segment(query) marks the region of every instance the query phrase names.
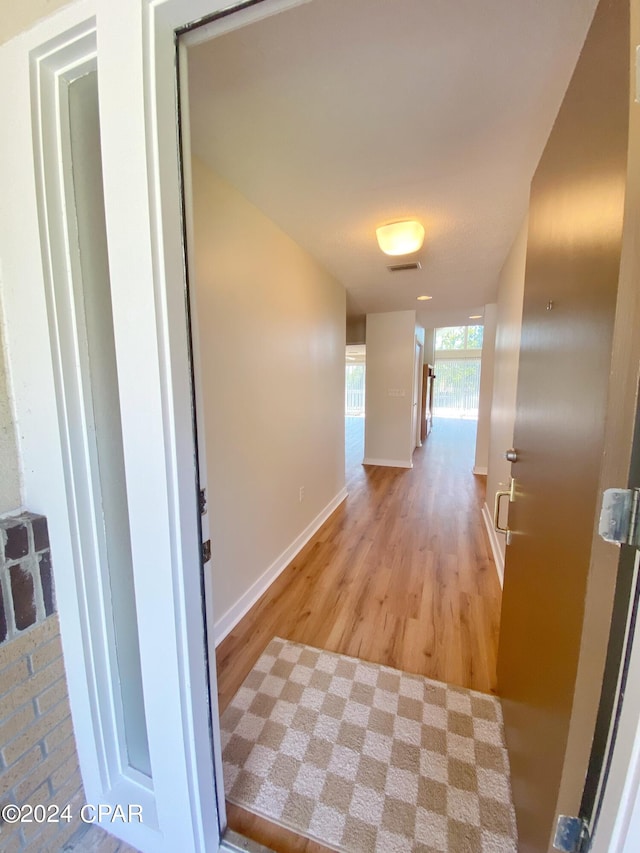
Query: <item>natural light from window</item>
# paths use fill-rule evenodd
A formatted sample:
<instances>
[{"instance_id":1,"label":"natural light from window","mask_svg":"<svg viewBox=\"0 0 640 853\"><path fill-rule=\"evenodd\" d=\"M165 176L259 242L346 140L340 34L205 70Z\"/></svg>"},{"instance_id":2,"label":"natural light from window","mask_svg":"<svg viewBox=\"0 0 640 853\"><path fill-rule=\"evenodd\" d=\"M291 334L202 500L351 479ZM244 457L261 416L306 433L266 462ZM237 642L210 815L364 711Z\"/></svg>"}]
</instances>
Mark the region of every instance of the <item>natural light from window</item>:
<instances>
[{"instance_id":1,"label":"natural light from window","mask_svg":"<svg viewBox=\"0 0 640 853\"><path fill-rule=\"evenodd\" d=\"M346 350L345 402L345 416L350 417L365 417L365 375L366 349L364 345L347 345Z\"/></svg>"},{"instance_id":2,"label":"natural light from window","mask_svg":"<svg viewBox=\"0 0 640 853\"><path fill-rule=\"evenodd\" d=\"M471 325L439 328L435 333L435 370L434 417L459 418L478 420L478 413L481 355L483 340L483 325Z\"/></svg>"}]
</instances>

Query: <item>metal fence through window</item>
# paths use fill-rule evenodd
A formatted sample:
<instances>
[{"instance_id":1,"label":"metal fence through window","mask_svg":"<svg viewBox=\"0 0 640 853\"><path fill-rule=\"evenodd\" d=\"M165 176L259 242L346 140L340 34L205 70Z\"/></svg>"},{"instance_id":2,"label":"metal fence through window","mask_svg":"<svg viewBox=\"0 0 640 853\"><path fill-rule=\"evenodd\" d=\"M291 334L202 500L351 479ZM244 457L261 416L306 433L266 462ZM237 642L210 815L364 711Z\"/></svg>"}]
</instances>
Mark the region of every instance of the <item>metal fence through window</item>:
<instances>
[{"instance_id":1,"label":"metal fence through window","mask_svg":"<svg viewBox=\"0 0 640 853\"><path fill-rule=\"evenodd\" d=\"M365 364L346 364L346 370L345 393L345 415L353 417L364 416L365 410Z\"/></svg>"}]
</instances>

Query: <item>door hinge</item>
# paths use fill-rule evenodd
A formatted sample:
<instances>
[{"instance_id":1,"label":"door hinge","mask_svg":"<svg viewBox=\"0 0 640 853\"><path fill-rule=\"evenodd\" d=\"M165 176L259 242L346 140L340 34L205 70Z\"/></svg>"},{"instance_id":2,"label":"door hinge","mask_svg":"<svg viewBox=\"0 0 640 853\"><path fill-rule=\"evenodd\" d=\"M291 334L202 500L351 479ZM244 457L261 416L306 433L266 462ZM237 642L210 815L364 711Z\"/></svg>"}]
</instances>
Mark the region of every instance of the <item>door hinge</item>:
<instances>
[{"instance_id":1,"label":"door hinge","mask_svg":"<svg viewBox=\"0 0 640 853\"><path fill-rule=\"evenodd\" d=\"M202 561L204 565L211 560L211 540L209 539L202 543Z\"/></svg>"},{"instance_id":2,"label":"door hinge","mask_svg":"<svg viewBox=\"0 0 640 853\"><path fill-rule=\"evenodd\" d=\"M199 493L199 510L201 515L206 514L207 510L207 502L206 489L202 488Z\"/></svg>"},{"instance_id":3,"label":"door hinge","mask_svg":"<svg viewBox=\"0 0 640 853\"><path fill-rule=\"evenodd\" d=\"M554 848L565 853L587 853L590 847L591 838L588 824L585 819L573 816L560 815L557 821L556 830L553 845Z\"/></svg>"},{"instance_id":4,"label":"door hinge","mask_svg":"<svg viewBox=\"0 0 640 853\"><path fill-rule=\"evenodd\" d=\"M626 544L638 548L640 547L640 526L639 522L640 494L640 489L618 489L614 488L604 491L598 530L599 534L605 541L617 544Z\"/></svg>"}]
</instances>

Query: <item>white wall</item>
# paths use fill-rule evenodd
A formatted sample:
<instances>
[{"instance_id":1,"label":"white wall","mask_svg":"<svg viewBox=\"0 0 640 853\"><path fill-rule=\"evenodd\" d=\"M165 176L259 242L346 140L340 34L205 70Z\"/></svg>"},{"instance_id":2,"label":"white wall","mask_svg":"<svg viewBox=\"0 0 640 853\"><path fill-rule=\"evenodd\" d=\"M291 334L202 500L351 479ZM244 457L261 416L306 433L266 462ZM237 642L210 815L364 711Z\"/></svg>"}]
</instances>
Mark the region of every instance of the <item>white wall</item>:
<instances>
[{"instance_id":1,"label":"white wall","mask_svg":"<svg viewBox=\"0 0 640 853\"><path fill-rule=\"evenodd\" d=\"M483 475L487 474L488 468L491 411L492 405L494 374L494 363L497 307L494 303L485 305L484 312L484 323L479 392L478 421L477 428L474 473Z\"/></svg>"},{"instance_id":2,"label":"white wall","mask_svg":"<svg viewBox=\"0 0 640 853\"><path fill-rule=\"evenodd\" d=\"M415 444L412 427L416 318L416 311L391 312L368 314L366 330L367 361L366 386L365 463L405 467L412 467L412 455Z\"/></svg>"},{"instance_id":3,"label":"white wall","mask_svg":"<svg viewBox=\"0 0 640 853\"><path fill-rule=\"evenodd\" d=\"M197 312L207 453L209 516L213 552L214 614L217 638L233 624L294 554L289 550L315 520L344 497L345 292L342 286L259 210L197 160L193 160L193 177ZM304 499L299 501L299 488L304 487Z\"/></svg>"},{"instance_id":4,"label":"white wall","mask_svg":"<svg viewBox=\"0 0 640 853\"><path fill-rule=\"evenodd\" d=\"M512 466L504 457L505 451L512 446L514 430L524 288L528 221L525 217L500 274L498 286L493 393L493 401L491 409L491 422L485 515L489 524L493 513L493 504L496 491L509 481ZM496 562L501 573L504 560L505 544L504 535L496 534L492 539ZM501 518L502 524L506 523L506 518Z\"/></svg>"},{"instance_id":5,"label":"white wall","mask_svg":"<svg viewBox=\"0 0 640 853\"><path fill-rule=\"evenodd\" d=\"M4 334L2 326L2 307L0 303L0 514L14 510L21 506L21 498L19 465L14 423L10 404L6 363L7 359L4 350ZM23 2L6 5L0 17L0 45L44 16L52 13L58 7L65 4L70 0L23 0Z\"/></svg>"},{"instance_id":6,"label":"white wall","mask_svg":"<svg viewBox=\"0 0 640 853\"><path fill-rule=\"evenodd\" d=\"M0 514L20 508L21 502L19 467L14 425L10 402L5 364L4 341L4 334L2 326L2 312L0 304Z\"/></svg>"},{"instance_id":7,"label":"white wall","mask_svg":"<svg viewBox=\"0 0 640 853\"><path fill-rule=\"evenodd\" d=\"M423 358L424 364L428 364L433 365L435 360L435 328L429 328L424 330L424 349Z\"/></svg>"},{"instance_id":8,"label":"white wall","mask_svg":"<svg viewBox=\"0 0 640 853\"><path fill-rule=\"evenodd\" d=\"M16 3L4 3L0 17L0 44L5 42L40 19L52 14L57 9L69 4L72 0L22 0Z\"/></svg>"}]
</instances>

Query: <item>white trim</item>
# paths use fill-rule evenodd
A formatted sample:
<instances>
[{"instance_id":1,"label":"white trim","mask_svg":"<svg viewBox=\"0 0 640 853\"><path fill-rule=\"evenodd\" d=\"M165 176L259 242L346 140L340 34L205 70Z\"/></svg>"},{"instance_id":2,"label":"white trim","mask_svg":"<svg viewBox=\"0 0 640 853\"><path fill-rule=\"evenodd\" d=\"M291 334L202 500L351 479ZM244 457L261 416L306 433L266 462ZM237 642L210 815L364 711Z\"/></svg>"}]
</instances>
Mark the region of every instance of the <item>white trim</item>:
<instances>
[{"instance_id":1,"label":"white trim","mask_svg":"<svg viewBox=\"0 0 640 853\"><path fill-rule=\"evenodd\" d=\"M192 172L189 91L187 49L184 39L178 41L179 67L179 90L181 113L179 129L182 141L182 159L183 189L185 196L185 225L187 260L187 268L190 273L195 269L194 246ZM204 605L206 617L209 687L209 698L212 721L218 721L220 717L217 684L216 658L213 626L214 594L211 571L204 571ZM201 489L207 489L206 438L204 407L199 404L198 392L202 385L202 367L200 359L199 327L197 322L192 322L193 362L197 422L199 483ZM223 780L222 750L219 738L217 723L213 722L212 727L214 746L214 774L216 779ZM224 785L216 784L218 819L220 826L226 826L227 822ZM210 539L210 516L206 511L201 517L201 533L203 542ZM198 317L196 286L191 286L189 292L191 318Z\"/></svg>"},{"instance_id":2,"label":"white trim","mask_svg":"<svg viewBox=\"0 0 640 853\"><path fill-rule=\"evenodd\" d=\"M482 508L482 515L488 535L492 553L496 567L498 577L501 588L503 587L504 579L504 558L499 545L498 535L494 527L492 514L488 506L485 501Z\"/></svg>"},{"instance_id":3,"label":"white trim","mask_svg":"<svg viewBox=\"0 0 640 853\"><path fill-rule=\"evenodd\" d=\"M635 634L631 641L632 645L626 683L612 760L603 796L600 816L596 826L591 850L595 853L635 853L640 847L640 645L638 641L636 625ZM634 571L638 572L640 568L640 551L636 556Z\"/></svg>"},{"instance_id":4,"label":"white trim","mask_svg":"<svg viewBox=\"0 0 640 853\"><path fill-rule=\"evenodd\" d=\"M413 468L413 464L411 460L407 461L390 459L381 459L365 457L362 462L363 465L371 465L387 467L396 467L409 469Z\"/></svg>"},{"instance_id":5,"label":"white trim","mask_svg":"<svg viewBox=\"0 0 640 853\"><path fill-rule=\"evenodd\" d=\"M241 597L214 625L214 632L216 647L223 640L291 562L336 509L347 497L347 489L343 488L325 507L287 548L280 555Z\"/></svg>"},{"instance_id":6,"label":"white trim","mask_svg":"<svg viewBox=\"0 0 640 853\"><path fill-rule=\"evenodd\" d=\"M472 471L474 475L484 476L488 475L488 468L485 466L474 466Z\"/></svg>"},{"instance_id":7,"label":"white trim","mask_svg":"<svg viewBox=\"0 0 640 853\"><path fill-rule=\"evenodd\" d=\"M200 26L182 35L180 41L187 49L204 43L222 35L244 27L252 23L266 19L280 13L311 2L311 0L270 0L270 2L263 2L258 5L236 10L232 14Z\"/></svg>"},{"instance_id":8,"label":"white trim","mask_svg":"<svg viewBox=\"0 0 640 853\"><path fill-rule=\"evenodd\" d=\"M117 659L101 503L101 486L99 477L84 318L84 308L72 170L69 106L69 85L96 68L96 41L95 20L91 18L31 52L35 176L43 262L44 294L48 304L48 335L58 407L58 427L66 492L64 504L67 510L66 529L56 534L68 536L72 556L69 567L74 574L70 594L75 598L82 641L78 650L70 653L65 645L65 663L68 670L74 665L82 673L90 707L86 721L74 710L74 727L83 770L84 785L89 801L113 804L139 801L146 817L143 825L123 824L114 828L118 837L133 845L154 845L157 829L155 800L151 778L129 766ZM62 633L68 632L68 614L61 613Z\"/></svg>"},{"instance_id":9,"label":"white trim","mask_svg":"<svg viewBox=\"0 0 640 853\"><path fill-rule=\"evenodd\" d=\"M218 850L220 837L211 743L219 744L217 721L211 719L205 654L201 559L192 413L192 395L185 290L177 124L175 29L224 5L224 0L154 0L131 4L130 0L98 0L98 73L106 219L123 432L142 668L154 789L161 832L155 850L191 853Z\"/></svg>"},{"instance_id":10,"label":"white trim","mask_svg":"<svg viewBox=\"0 0 640 853\"><path fill-rule=\"evenodd\" d=\"M34 137L34 118L32 114L30 53L39 51L42 45L56 39L62 44L67 31L83 26L95 11L92 3L73 4L0 47L0 106L12 133L4 133L0 140L0 184L3 188L3 203L0 207L0 254L2 258L2 289L7 368L11 373L17 438L23 476L23 503L31 510L47 516L53 556L53 566L65 667L77 749L85 789L97 790L101 784L100 757L92 722L95 695L91 683L91 653L84 645L83 616L77 586L79 580L74 570L76 553L67 500L65 458L56 390L57 377L52 351L36 195L38 177L34 171L37 141Z\"/></svg>"}]
</instances>

